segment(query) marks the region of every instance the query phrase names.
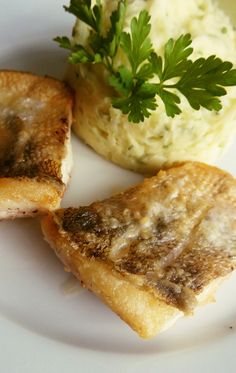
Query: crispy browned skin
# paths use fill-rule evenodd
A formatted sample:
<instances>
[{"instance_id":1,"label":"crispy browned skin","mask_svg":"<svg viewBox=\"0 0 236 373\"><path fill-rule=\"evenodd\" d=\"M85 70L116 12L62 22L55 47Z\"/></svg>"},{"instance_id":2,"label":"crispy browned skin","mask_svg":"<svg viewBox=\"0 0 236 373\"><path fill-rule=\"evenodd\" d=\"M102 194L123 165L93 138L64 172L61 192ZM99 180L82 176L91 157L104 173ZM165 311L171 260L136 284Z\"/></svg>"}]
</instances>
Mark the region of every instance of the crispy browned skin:
<instances>
[{"instance_id":1,"label":"crispy browned skin","mask_svg":"<svg viewBox=\"0 0 236 373\"><path fill-rule=\"evenodd\" d=\"M75 274L80 278L80 262L86 259L87 267L91 263L105 264L112 272L114 276L125 279L137 289L146 291L155 298L174 308L190 314L198 302L198 298L208 286L216 280L224 277L236 267L236 181L228 174L216 168L202 164L189 162L185 164L162 171L155 177L146 180L142 183L122 193L101 202L96 202L86 207L62 209L56 212L45 220L44 224L49 240L64 263ZM89 287L89 278L84 282ZM100 295L104 299L108 303L105 295ZM60 242L61 236L64 243ZM55 230L59 231L57 236Z\"/></svg>"},{"instance_id":2,"label":"crispy browned skin","mask_svg":"<svg viewBox=\"0 0 236 373\"><path fill-rule=\"evenodd\" d=\"M12 71L0 71L0 189L1 199L7 198L14 200L20 198L19 194L26 188L32 189L34 185L37 190L42 184L45 189L45 198L39 201L42 206L45 202L45 209L51 206L57 206L65 188L62 172L62 162L66 155L67 150L66 145L69 139L72 119L72 110L73 96L71 91L64 83L48 77L42 77L27 73ZM23 198L28 198L23 192ZM31 197L30 190L27 194ZM34 206L38 201L33 201ZM50 189L47 194L47 188Z\"/></svg>"}]
</instances>

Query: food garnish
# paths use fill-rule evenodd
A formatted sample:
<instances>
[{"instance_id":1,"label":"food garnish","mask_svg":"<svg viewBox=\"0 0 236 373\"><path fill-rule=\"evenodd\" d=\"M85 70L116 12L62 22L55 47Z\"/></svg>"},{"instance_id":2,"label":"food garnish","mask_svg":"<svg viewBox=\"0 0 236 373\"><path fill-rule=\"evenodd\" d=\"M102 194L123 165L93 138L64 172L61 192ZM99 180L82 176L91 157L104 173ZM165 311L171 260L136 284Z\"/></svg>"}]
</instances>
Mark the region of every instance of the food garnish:
<instances>
[{"instance_id":1,"label":"food garnish","mask_svg":"<svg viewBox=\"0 0 236 373\"><path fill-rule=\"evenodd\" d=\"M126 0L120 0L116 10L110 15L110 27L104 36L103 29L103 7L100 0L96 0L96 5L92 6L91 0L71 0L70 5L64 7L66 11L74 15L81 21L90 27L89 45L83 45L75 43L65 36L55 38L61 47L70 50L69 62L73 64L102 64L108 72L108 83L115 89L116 95L112 99L112 105L127 115L130 122L137 123L142 122L151 115L152 111L158 107L157 96L163 101L167 116L172 117L181 113L180 103L182 94L186 98L193 109L198 110L202 107L208 110L219 111L222 107L219 97L226 95L227 91L223 88L236 85L236 70L231 62L225 61L214 55L205 58L201 57L194 61L189 58L193 52L191 34L183 34L177 39L169 39L165 45L163 56L158 55L154 50L150 37L151 25L150 21L151 17L146 10L142 10L137 17L133 17L131 21L130 32L124 31L125 16L128 5ZM124 53L127 63L116 66L115 61L119 49Z\"/></svg>"}]
</instances>

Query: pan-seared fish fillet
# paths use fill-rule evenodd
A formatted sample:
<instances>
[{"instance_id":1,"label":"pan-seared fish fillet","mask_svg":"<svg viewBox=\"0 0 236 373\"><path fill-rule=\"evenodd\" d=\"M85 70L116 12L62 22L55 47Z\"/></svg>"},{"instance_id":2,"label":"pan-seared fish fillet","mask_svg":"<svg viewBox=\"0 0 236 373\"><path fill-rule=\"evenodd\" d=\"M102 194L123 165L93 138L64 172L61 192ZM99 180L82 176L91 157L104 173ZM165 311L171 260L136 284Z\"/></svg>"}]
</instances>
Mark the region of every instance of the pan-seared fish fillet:
<instances>
[{"instance_id":1,"label":"pan-seared fish fillet","mask_svg":"<svg viewBox=\"0 0 236 373\"><path fill-rule=\"evenodd\" d=\"M220 281L236 268L236 181L228 174L216 168L199 163L190 162L159 172L157 176L146 180L142 183L122 193L100 202L96 202L87 207L60 209L44 218L42 225L45 236L67 269L71 271L90 289L102 299L143 338L150 338L171 325L179 316L192 314L196 306L212 300L214 292Z\"/></svg>"},{"instance_id":2,"label":"pan-seared fish fillet","mask_svg":"<svg viewBox=\"0 0 236 373\"><path fill-rule=\"evenodd\" d=\"M0 219L34 215L41 212L58 208L67 183L69 179L72 161L70 139L70 128L72 120L72 110L73 98L71 90L63 83L52 78L46 77L41 77L28 73L0 70Z\"/></svg>"}]
</instances>

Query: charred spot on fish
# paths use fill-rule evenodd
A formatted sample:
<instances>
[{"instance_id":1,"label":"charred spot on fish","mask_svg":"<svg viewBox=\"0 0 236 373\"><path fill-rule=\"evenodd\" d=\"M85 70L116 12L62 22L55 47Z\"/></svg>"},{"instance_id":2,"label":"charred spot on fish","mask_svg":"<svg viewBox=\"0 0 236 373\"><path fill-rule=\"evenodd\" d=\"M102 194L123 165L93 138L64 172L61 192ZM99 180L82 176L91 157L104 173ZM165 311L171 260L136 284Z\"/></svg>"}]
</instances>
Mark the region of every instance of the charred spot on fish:
<instances>
[{"instance_id":1,"label":"charred spot on fish","mask_svg":"<svg viewBox=\"0 0 236 373\"><path fill-rule=\"evenodd\" d=\"M8 117L5 123L6 129L11 130L14 135L14 137L20 132L23 127L23 122L19 116L15 115L12 115Z\"/></svg>"},{"instance_id":2,"label":"charred spot on fish","mask_svg":"<svg viewBox=\"0 0 236 373\"><path fill-rule=\"evenodd\" d=\"M39 170L39 168L37 164L35 164L29 165L24 162L19 162L21 163L18 163L10 170L9 175L11 177L24 177L33 178L37 176L38 176Z\"/></svg>"},{"instance_id":3,"label":"charred spot on fish","mask_svg":"<svg viewBox=\"0 0 236 373\"><path fill-rule=\"evenodd\" d=\"M62 123L68 125L68 121L67 118L63 117L62 116L61 121Z\"/></svg>"},{"instance_id":4,"label":"charred spot on fish","mask_svg":"<svg viewBox=\"0 0 236 373\"><path fill-rule=\"evenodd\" d=\"M40 175L42 176L46 175L52 177L58 181L59 183L61 179L61 172L60 163L55 161L51 159L45 159L45 160L39 163L38 167Z\"/></svg>"},{"instance_id":5,"label":"charred spot on fish","mask_svg":"<svg viewBox=\"0 0 236 373\"><path fill-rule=\"evenodd\" d=\"M26 144L24 148L23 155L24 160L25 162L28 161L32 162L33 158L34 160L36 149L37 151L37 147L35 143L31 140L29 140Z\"/></svg>"},{"instance_id":6,"label":"charred spot on fish","mask_svg":"<svg viewBox=\"0 0 236 373\"><path fill-rule=\"evenodd\" d=\"M56 129L55 133L55 137L58 142L62 144L64 144L65 141L67 137L68 127L68 123L63 122L63 125L60 127Z\"/></svg>"},{"instance_id":7,"label":"charred spot on fish","mask_svg":"<svg viewBox=\"0 0 236 373\"><path fill-rule=\"evenodd\" d=\"M155 226L155 237L159 245L160 244L164 244L164 243L168 244L172 247L171 243L174 239L173 234L169 228L167 223L162 219L158 219Z\"/></svg>"},{"instance_id":8,"label":"charred spot on fish","mask_svg":"<svg viewBox=\"0 0 236 373\"><path fill-rule=\"evenodd\" d=\"M34 164L32 164L29 160L27 161L23 158L20 162L18 159L17 155L14 151L14 149L10 150L8 155L0 162L0 176L7 177L20 177L22 176L32 178L38 175L38 165Z\"/></svg>"},{"instance_id":9,"label":"charred spot on fish","mask_svg":"<svg viewBox=\"0 0 236 373\"><path fill-rule=\"evenodd\" d=\"M1 144L2 149L3 148L1 157L0 162L0 170L1 176L5 176L5 174L9 173L11 169L14 165L17 160L17 153L16 151L17 147L18 137L22 129L22 123L21 119L17 116L13 115L8 117L5 123L5 127L8 134L7 138L7 142L3 144Z\"/></svg>"},{"instance_id":10,"label":"charred spot on fish","mask_svg":"<svg viewBox=\"0 0 236 373\"><path fill-rule=\"evenodd\" d=\"M13 166L14 166L15 162L15 157L13 152L11 151L9 151L8 155L3 159L0 162L0 176L8 176L8 174Z\"/></svg>"},{"instance_id":11,"label":"charred spot on fish","mask_svg":"<svg viewBox=\"0 0 236 373\"><path fill-rule=\"evenodd\" d=\"M86 249L86 254L89 258L93 258L102 260L106 260L109 254L109 249L105 242L101 243L101 244L87 250Z\"/></svg>"},{"instance_id":12,"label":"charred spot on fish","mask_svg":"<svg viewBox=\"0 0 236 373\"><path fill-rule=\"evenodd\" d=\"M155 285L154 286L160 296L169 304L175 306L179 309L187 313L190 313L196 303L196 299L193 291L189 289L180 286L165 279L160 279L151 284L151 286Z\"/></svg>"},{"instance_id":13,"label":"charred spot on fish","mask_svg":"<svg viewBox=\"0 0 236 373\"><path fill-rule=\"evenodd\" d=\"M63 218L63 229L66 231L73 233L77 233L80 231L91 232L95 232L96 234L103 233L104 233L104 229L101 218L97 213L97 212L90 208L85 207L81 207L79 210L75 209L69 209L65 211Z\"/></svg>"},{"instance_id":14,"label":"charred spot on fish","mask_svg":"<svg viewBox=\"0 0 236 373\"><path fill-rule=\"evenodd\" d=\"M122 272L127 272L131 274L140 275L144 275L149 271L153 269L152 263L150 262L150 258L146 257L137 256L133 255L129 255L128 258L121 259L120 261L118 260L115 265L118 270Z\"/></svg>"}]
</instances>

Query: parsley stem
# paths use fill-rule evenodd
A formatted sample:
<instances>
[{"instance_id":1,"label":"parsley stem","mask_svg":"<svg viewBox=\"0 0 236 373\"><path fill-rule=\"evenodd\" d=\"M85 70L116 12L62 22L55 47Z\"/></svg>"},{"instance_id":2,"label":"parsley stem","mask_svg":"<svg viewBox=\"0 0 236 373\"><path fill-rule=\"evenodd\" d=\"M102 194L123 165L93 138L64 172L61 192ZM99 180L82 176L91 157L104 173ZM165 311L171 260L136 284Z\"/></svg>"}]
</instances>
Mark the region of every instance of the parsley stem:
<instances>
[{"instance_id":1,"label":"parsley stem","mask_svg":"<svg viewBox=\"0 0 236 373\"><path fill-rule=\"evenodd\" d=\"M105 56L104 59L105 59L104 64L108 71L113 74L115 73L113 67L113 61L111 62L108 56Z\"/></svg>"}]
</instances>

